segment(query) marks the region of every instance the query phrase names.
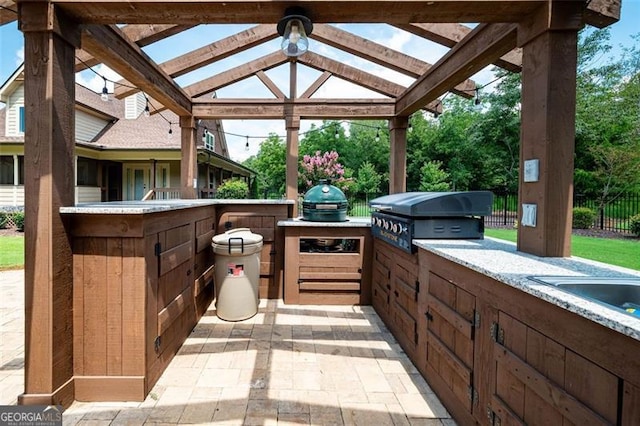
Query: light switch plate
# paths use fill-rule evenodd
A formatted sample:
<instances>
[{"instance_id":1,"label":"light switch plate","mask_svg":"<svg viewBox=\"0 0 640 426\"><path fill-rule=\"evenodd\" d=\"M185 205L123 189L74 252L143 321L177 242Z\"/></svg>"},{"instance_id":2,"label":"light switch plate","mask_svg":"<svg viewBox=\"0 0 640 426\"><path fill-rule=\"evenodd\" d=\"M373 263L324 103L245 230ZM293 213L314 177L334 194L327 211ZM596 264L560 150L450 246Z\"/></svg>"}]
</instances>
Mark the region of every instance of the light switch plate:
<instances>
[{"instance_id":1,"label":"light switch plate","mask_svg":"<svg viewBox=\"0 0 640 426\"><path fill-rule=\"evenodd\" d=\"M537 182L539 179L539 159L533 159L529 160L524 160L524 182Z\"/></svg>"},{"instance_id":2,"label":"light switch plate","mask_svg":"<svg viewBox=\"0 0 640 426\"><path fill-rule=\"evenodd\" d=\"M521 222L522 226L536 227L537 205L535 204L522 204L522 217Z\"/></svg>"}]
</instances>

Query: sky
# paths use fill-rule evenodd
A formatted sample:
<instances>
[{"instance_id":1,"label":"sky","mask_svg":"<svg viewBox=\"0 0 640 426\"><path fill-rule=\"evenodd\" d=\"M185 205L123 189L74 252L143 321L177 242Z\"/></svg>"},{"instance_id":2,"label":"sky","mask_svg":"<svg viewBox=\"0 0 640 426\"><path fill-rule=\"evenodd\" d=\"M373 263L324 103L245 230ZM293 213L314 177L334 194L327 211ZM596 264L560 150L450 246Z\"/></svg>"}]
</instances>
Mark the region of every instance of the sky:
<instances>
[{"instance_id":1,"label":"sky","mask_svg":"<svg viewBox=\"0 0 640 426\"><path fill-rule=\"evenodd\" d=\"M433 64L449 49L390 26L381 24L344 24L337 27ZM157 64L250 27L250 25L201 25L167 39L145 46L144 50ZM284 120L223 120L231 159L240 162L259 151L259 143L272 133L285 137ZM616 59L621 54L623 46L630 46L634 41L631 36L640 33L640 0L622 0L621 20L611 26L611 43L613 47L609 57L600 60ZM185 86L211 76L219 72L245 63L279 49L280 40L276 39L177 78L178 85ZM0 26L0 84L4 83L24 60L23 35L14 22ZM353 66L402 85L409 86L414 79L310 39L309 50ZM331 77L314 96L318 98L371 98L383 96L339 79ZM249 98L274 97L255 76L217 91L217 98ZM95 72L87 71L77 74L77 81L97 92L101 92L104 82L102 76L112 81L119 81L119 76L106 66L99 65L93 68ZM265 72L284 93L288 93L289 76L287 64ZM299 65L297 93L302 93L320 75L318 71ZM489 67L470 78L481 86L495 79ZM318 121L302 120L300 133L306 132L313 123L318 126L322 123ZM249 150L244 149L249 136ZM113 84L109 84L109 89L113 91ZM492 90L490 86L482 90Z\"/></svg>"}]
</instances>

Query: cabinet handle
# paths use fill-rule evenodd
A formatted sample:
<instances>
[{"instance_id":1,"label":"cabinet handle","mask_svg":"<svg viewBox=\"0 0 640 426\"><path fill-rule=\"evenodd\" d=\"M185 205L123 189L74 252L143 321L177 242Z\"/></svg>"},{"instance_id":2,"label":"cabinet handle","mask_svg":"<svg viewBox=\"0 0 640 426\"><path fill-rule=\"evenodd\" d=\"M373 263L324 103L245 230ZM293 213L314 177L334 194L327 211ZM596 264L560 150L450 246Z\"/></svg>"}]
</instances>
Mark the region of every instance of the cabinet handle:
<instances>
[{"instance_id":1,"label":"cabinet handle","mask_svg":"<svg viewBox=\"0 0 640 426\"><path fill-rule=\"evenodd\" d=\"M428 311L426 312L425 313L425 317L426 317L428 321L433 321L433 315Z\"/></svg>"},{"instance_id":2,"label":"cabinet handle","mask_svg":"<svg viewBox=\"0 0 640 426\"><path fill-rule=\"evenodd\" d=\"M399 297L399 292L396 290L394 290L394 293L396 297Z\"/></svg>"}]
</instances>

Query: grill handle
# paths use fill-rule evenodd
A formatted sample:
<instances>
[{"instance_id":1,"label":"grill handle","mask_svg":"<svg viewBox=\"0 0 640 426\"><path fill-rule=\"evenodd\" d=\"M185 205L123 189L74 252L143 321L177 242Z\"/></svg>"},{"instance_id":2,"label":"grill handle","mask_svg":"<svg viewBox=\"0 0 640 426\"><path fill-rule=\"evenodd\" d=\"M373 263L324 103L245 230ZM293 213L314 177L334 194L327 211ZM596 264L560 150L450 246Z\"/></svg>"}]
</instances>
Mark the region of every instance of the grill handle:
<instances>
[{"instance_id":1,"label":"grill handle","mask_svg":"<svg viewBox=\"0 0 640 426\"><path fill-rule=\"evenodd\" d=\"M371 207L371 208L379 210L392 210L393 208L392 206L376 204L372 204Z\"/></svg>"}]
</instances>

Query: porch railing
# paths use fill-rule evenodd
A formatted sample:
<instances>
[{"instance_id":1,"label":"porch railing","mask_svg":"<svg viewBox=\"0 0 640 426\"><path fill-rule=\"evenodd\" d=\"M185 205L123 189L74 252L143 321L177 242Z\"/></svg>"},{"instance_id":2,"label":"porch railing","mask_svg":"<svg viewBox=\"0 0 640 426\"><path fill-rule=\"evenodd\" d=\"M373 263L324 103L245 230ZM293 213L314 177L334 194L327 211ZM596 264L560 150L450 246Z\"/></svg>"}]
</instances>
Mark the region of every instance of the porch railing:
<instances>
[{"instance_id":1,"label":"porch railing","mask_svg":"<svg viewBox=\"0 0 640 426\"><path fill-rule=\"evenodd\" d=\"M142 199L142 201L153 200L160 200L181 199L181 193L180 189L170 188L152 188Z\"/></svg>"}]
</instances>

